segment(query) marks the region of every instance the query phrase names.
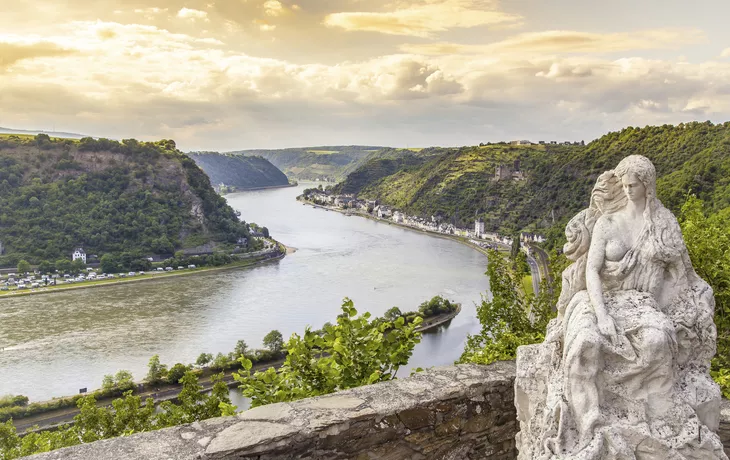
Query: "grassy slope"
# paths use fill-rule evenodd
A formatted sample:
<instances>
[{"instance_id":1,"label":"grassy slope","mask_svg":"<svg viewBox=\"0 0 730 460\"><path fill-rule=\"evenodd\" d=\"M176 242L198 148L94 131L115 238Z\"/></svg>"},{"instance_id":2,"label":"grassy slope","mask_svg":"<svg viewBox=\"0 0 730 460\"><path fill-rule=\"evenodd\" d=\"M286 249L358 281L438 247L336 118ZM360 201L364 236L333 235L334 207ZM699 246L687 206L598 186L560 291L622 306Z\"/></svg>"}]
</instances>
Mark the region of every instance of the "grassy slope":
<instances>
[{"instance_id":1,"label":"grassy slope","mask_svg":"<svg viewBox=\"0 0 730 460\"><path fill-rule=\"evenodd\" d=\"M338 180L343 178L359 164L373 150L379 150L381 147L365 146L320 146L316 147L295 148L275 150L250 150L229 152L233 154L240 154L248 156L260 156L265 158L290 177L302 180L311 180L319 178L327 178L331 180Z\"/></svg>"},{"instance_id":2,"label":"grassy slope","mask_svg":"<svg viewBox=\"0 0 730 460\"><path fill-rule=\"evenodd\" d=\"M335 187L335 191L353 193L393 205L410 213L426 216L437 215L466 227L477 215L485 218L487 229L509 233L524 229L546 232L560 239L566 221L588 204L590 192L599 174L613 167L626 155L641 154L650 158L658 168L658 195L673 212L678 212L689 189L718 210L730 206L730 123L719 125L695 122L687 125L631 128L608 134L585 146L527 146L495 145L448 149L425 149L417 154L391 150L389 156L373 155L344 181ZM510 164L518 158L522 168L528 178L524 181L493 181L495 166L503 163ZM553 225L551 210L557 220Z\"/></svg>"}]
</instances>

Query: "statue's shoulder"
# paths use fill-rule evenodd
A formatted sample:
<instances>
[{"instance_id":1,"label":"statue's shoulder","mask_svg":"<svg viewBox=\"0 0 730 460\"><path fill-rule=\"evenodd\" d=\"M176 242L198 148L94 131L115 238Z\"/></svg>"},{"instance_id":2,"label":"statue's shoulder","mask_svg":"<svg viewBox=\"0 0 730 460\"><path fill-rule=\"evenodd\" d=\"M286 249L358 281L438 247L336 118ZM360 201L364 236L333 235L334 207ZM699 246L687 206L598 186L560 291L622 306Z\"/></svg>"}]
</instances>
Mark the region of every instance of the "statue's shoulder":
<instances>
[{"instance_id":1,"label":"statue's shoulder","mask_svg":"<svg viewBox=\"0 0 730 460\"><path fill-rule=\"evenodd\" d=\"M616 225L616 221L615 217L611 214L603 214L597 218L593 231L594 238L596 236L609 234L615 229Z\"/></svg>"}]
</instances>

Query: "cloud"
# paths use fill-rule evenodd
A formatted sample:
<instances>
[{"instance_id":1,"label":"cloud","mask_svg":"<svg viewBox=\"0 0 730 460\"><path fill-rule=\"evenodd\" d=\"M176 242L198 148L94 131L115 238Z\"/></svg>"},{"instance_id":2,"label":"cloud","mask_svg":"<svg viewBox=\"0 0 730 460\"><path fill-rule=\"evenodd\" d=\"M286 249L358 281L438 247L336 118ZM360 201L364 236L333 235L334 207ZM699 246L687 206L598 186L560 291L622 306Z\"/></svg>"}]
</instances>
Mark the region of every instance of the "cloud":
<instances>
[{"instance_id":1,"label":"cloud","mask_svg":"<svg viewBox=\"0 0 730 460\"><path fill-rule=\"evenodd\" d=\"M271 16L277 16L281 15L284 11L282 4L277 0L268 0L264 2L263 7L266 15Z\"/></svg>"},{"instance_id":2,"label":"cloud","mask_svg":"<svg viewBox=\"0 0 730 460\"><path fill-rule=\"evenodd\" d=\"M491 9L491 2L487 2L475 0L430 0L394 10L389 12L345 12L330 14L325 17L324 24L330 27L342 28L348 31L362 31L377 32L385 34L424 37L429 37L438 32L442 32L455 28L469 28L488 25L494 26L517 23L521 20L520 16Z\"/></svg>"},{"instance_id":3,"label":"cloud","mask_svg":"<svg viewBox=\"0 0 730 460\"><path fill-rule=\"evenodd\" d=\"M58 57L68 55L75 51L62 48L55 44L50 42L43 41L27 43L2 41L2 37L0 37L0 70L7 68L20 61L25 60L44 57Z\"/></svg>"},{"instance_id":4,"label":"cloud","mask_svg":"<svg viewBox=\"0 0 730 460\"><path fill-rule=\"evenodd\" d=\"M654 29L625 33L610 33L604 34L574 31L549 31L519 34L501 41L484 45L449 43L406 44L401 46L402 51L410 53L430 55L461 54L503 54L508 53L519 54L566 53L607 53L623 51L672 48L706 41L706 35L699 29Z\"/></svg>"},{"instance_id":5,"label":"cloud","mask_svg":"<svg viewBox=\"0 0 730 460\"><path fill-rule=\"evenodd\" d=\"M722 51L720 56L724 58L729 57L730 57L730 48L727 48Z\"/></svg>"},{"instance_id":6,"label":"cloud","mask_svg":"<svg viewBox=\"0 0 730 460\"><path fill-rule=\"evenodd\" d=\"M207 20L208 13L204 11L183 7L177 12L177 17L190 20L205 19Z\"/></svg>"}]
</instances>

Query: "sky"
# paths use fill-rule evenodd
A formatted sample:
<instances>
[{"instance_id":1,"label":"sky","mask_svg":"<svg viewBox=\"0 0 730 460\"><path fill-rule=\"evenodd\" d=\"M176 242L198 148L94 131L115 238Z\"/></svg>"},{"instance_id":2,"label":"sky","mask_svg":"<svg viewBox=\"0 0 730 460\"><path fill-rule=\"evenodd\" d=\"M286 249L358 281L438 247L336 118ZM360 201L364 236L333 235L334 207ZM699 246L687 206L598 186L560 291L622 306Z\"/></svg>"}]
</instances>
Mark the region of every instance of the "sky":
<instances>
[{"instance_id":1,"label":"sky","mask_svg":"<svg viewBox=\"0 0 730 460\"><path fill-rule=\"evenodd\" d=\"M64 131L118 139L174 139L181 150L228 150L322 145L457 146L504 140L591 140L624 127L711 120L716 123L730 120L730 1L720 0L376 0L0 0L0 127Z\"/></svg>"}]
</instances>

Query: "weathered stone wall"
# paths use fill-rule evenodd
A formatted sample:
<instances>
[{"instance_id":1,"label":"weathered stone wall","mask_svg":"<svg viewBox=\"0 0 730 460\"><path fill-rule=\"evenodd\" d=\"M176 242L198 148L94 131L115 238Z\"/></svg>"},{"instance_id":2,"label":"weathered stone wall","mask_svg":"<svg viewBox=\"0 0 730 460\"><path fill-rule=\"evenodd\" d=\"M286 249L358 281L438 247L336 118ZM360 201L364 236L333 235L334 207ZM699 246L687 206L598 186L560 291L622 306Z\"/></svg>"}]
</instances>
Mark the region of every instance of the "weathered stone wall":
<instances>
[{"instance_id":1,"label":"weathered stone wall","mask_svg":"<svg viewBox=\"0 0 730 460\"><path fill-rule=\"evenodd\" d=\"M120 460L148 459L374 459L395 460L418 459L484 459L503 460L516 458L514 438L517 427L513 401L514 363L502 362L488 366L464 365L438 368L419 373L411 377L345 391L326 396L259 407L232 417L219 418L152 432L59 450L34 457L38 459Z\"/></svg>"},{"instance_id":2,"label":"weathered stone wall","mask_svg":"<svg viewBox=\"0 0 730 460\"><path fill-rule=\"evenodd\" d=\"M517 428L513 389L515 371L514 362L501 362L488 366L464 365L436 368L403 379L345 391L326 396L256 408L232 417L222 418L59 450L33 457L38 460L65 459L85 460L220 459L344 459L369 460L448 459L452 460L473 459L508 460L517 457L514 440ZM720 436L730 455L730 401L723 400Z\"/></svg>"}]
</instances>

